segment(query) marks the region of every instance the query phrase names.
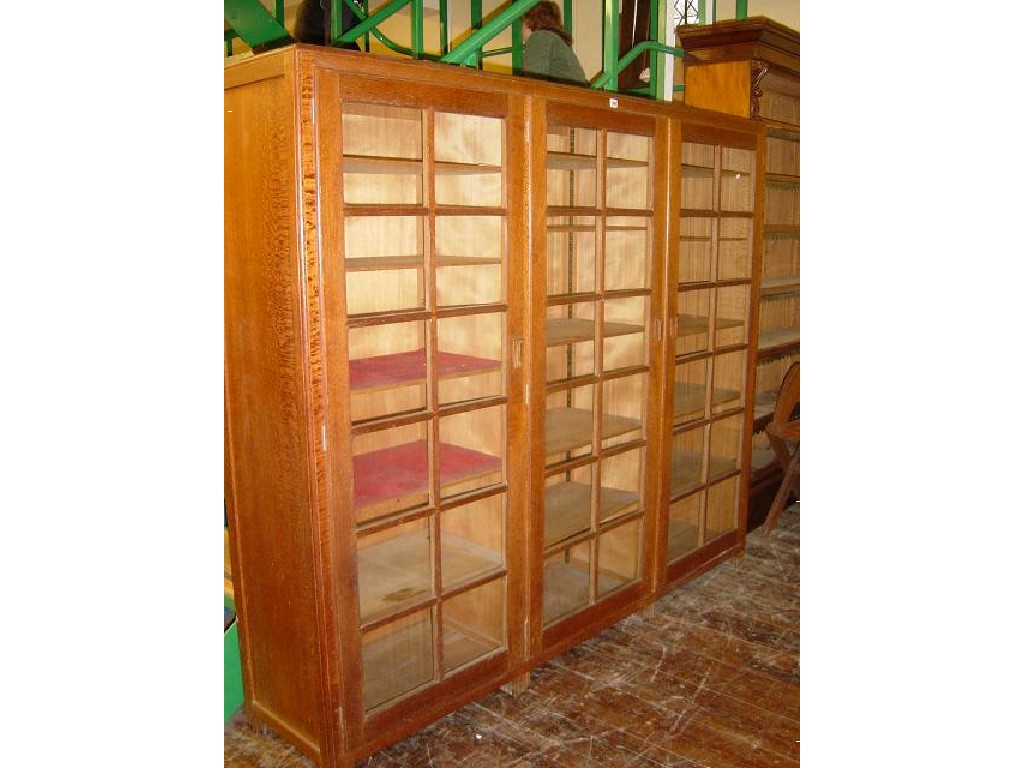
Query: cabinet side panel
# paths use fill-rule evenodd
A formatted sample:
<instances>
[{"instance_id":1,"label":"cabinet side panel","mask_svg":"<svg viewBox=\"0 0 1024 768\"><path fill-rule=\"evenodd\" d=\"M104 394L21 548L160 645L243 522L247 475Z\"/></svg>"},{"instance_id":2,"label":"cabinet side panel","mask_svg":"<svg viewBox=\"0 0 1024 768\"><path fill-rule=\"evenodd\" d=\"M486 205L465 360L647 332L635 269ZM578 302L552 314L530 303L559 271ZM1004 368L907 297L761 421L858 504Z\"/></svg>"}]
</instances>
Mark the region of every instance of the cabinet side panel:
<instances>
[{"instance_id":1,"label":"cabinet side panel","mask_svg":"<svg viewBox=\"0 0 1024 768\"><path fill-rule=\"evenodd\" d=\"M286 728L313 753L321 743L319 702L320 672L317 639L310 507L311 496L307 446L311 437L306 417L302 328L302 268L296 220L295 140L291 89L285 76L235 86L225 92L225 368L230 470L229 521L234 547L241 643L250 712L264 713L276 728Z\"/></svg>"},{"instance_id":2,"label":"cabinet side panel","mask_svg":"<svg viewBox=\"0 0 1024 768\"><path fill-rule=\"evenodd\" d=\"M746 60L712 64L687 64L685 68L685 83L684 100L687 105L745 117L750 117L750 64Z\"/></svg>"}]
</instances>

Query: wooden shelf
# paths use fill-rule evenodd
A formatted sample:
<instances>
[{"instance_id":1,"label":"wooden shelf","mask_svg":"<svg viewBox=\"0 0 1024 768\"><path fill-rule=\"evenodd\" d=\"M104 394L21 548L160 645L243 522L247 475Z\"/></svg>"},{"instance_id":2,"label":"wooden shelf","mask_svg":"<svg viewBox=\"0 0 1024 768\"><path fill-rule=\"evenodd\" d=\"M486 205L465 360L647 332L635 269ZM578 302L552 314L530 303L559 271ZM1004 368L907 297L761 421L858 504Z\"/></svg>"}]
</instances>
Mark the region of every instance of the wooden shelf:
<instances>
[{"instance_id":1,"label":"wooden shelf","mask_svg":"<svg viewBox=\"0 0 1024 768\"><path fill-rule=\"evenodd\" d=\"M713 178L715 169L704 166L691 165L683 163L681 165L681 169L683 177L700 177Z\"/></svg>"},{"instance_id":2,"label":"wooden shelf","mask_svg":"<svg viewBox=\"0 0 1024 768\"><path fill-rule=\"evenodd\" d=\"M350 387L354 391L363 391L401 386L426 381L426 353L424 349L350 360ZM501 361L439 351L435 358L439 379L456 378L501 370Z\"/></svg>"},{"instance_id":3,"label":"wooden shelf","mask_svg":"<svg viewBox=\"0 0 1024 768\"><path fill-rule=\"evenodd\" d=\"M800 176L795 175L772 173L766 173L765 176L766 185L773 186L798 186L800 183Z\"/></svg>"},{"instance_id":4,"label":"wooden shelf","mask_svg":"<svg viewBox=\"0 0 1024 768\"><path fill-rule=\"evenodd\" d=\"M574 318L548 318L547 323L547 345L552 346L589 341L593 341L595 337L595 324L593 320ZM604 337L624 336L644 332L644 325L606 322L603 327Z\"/></svg>"},{"instance_id":5,"label":"wooden shelf","mask_svg":"<svg viewBox=\"0 0 1024 768\"><path fill-rule=\"evenodd\" d=\"M346 258L344 263L346 272L412 269L418 269L424 267L424 256L419 254L370 257L354 257ZM501 257L451 256L438 255L436 263L438 267L468 266L483 265L501 265Z\"/></svg>"},{"instance_id":6,"label":"wooden shelf","mask_svg":"<svg viewBox=\"0 0 1024 768\"><path fill-rule=\"evenodd\" d=\"M596 157L591 155L579 155L570 153L554 152L547 152L547 170L587 170L596 171Z\"/></svg>"},{"instance_id":7,"label":"wooden shelf","mask_svg":"<svg viewBox=\"0 0 1024 768\"><path fill-rule=\"evenodd\" d=\"M679 316L679 336L695 335L708 332L710 328L709 318L705 316L683 314ZM718 318L716 322L716 329L720 331L731 328L744 326L744 320L725 318Z\"/></svg>"},{"instance_id":8,"label":"wooden shelf","mask_svg":"<svg viewBox=\"0 0 1024 768\"><path fill-rule=\"evenodd\" d=\"M697 526L692 523L676 519L670 518L668 522L668 540L667 551L670 562L696 549L699 539L699 532Z\"/></svg>"},{"instance_id":9,"label":"wooden shelf","mask_svg":"<svg viewBox=\"0 0 1024 768\"><path fill-rule=\"evenodd\" d=\"M756 432L763 428L773 415L778 395L778 389L774 389L758 393L755 399L753 410L753 431Z\"/></svg>"},{"instance_id":10,"label":"wooden shelf","mask_svg":"<svg viewBox=\"0 0 1024 768\"><path fill-rule=\"evenodd\" d=\"M766 135L769 137L792 141L799 141L800 126L797 124L787 123L775 120L765 119L759 119L766 127Z\"/></svg>"},{"instance_id":11,"label":"wooden shelf","mask_svg":"<svg viewBox=\"0 0 1024 768\"><path fill-rule=\"evenodd\" d=\"M670 479L669 487L671 496L677 496L695 489L704 484L700 476L701 462L701 454L697 452L679 451L673 451L671 456ZM711 455L710 460L709 484L720 478L729 474L737 469L737 462L733 459Z\"/></svg>"},{"instance_id":12,"label":"wooden shelf","mask_svg":"<svg viewBox=\"0 0 1024 768\"><path fill-rule=\"evenodd\" d=\"M356 455L353 459L354 509L362 512L371 511L377 514L385 514L425 502L429 486L427 442L422 440ZM500 457L446 443L439 445L441 482L442 487L502 471L502 461Z\"/></svg>"},{"instance_id":13,"label":"wooden shelf","mask_svg":"<svg viewBox=\"0 0 1024 768\"><path fill-rule=\"evenodd\" d=\"M705 400L706 387L702 384L695 384L676 382L674 388L673 415L677 418L686 414L696 412L703 412ZM741 393L737 390L725 389L712 389L712 407L734 400L738 401Z\"/></svg>"},{"instance_id":14,"label":"wooden shelf","mask_svg":"<svg viewBox=\"0 0 1024 768\"><path fill-rule=\"evenodd\" d=\"M358 550L358 580L362 622L370 621L432 596L433 588L431 576L433 569L429 537L426 528L420 528ZM500 570L502 566L501 553L466 539L442 531L441 538L442 571L446 587L469 578Z\"/></svg>"},{"instance_id":15,"label":"wooden shelf","mask_svg":"<svg viewBox=\"0 0 1024 768\"><path fill-rule=\"evenodd\" d=\"M423 170L423 161L419 159L400 158L377 156L346 156L343 160L342 169L344 173L381 174L421 174Z\"/></svg>"},{"instance_id":16,"label":"wooden shelf","mask_svg":"<svg viewBox=\"0 0 1024 768\"><path fill-rule=\"evenodd\" d=\"M798 274L794 276L786 276L762 279L761 288L761 295L764 296L799 292L800 286L800 278Z\"/></svg>"},{"instance_id":17,"label":"wooden shelf","mask_svg":"<svg viewBox=\"0 0 1024 768\"><path fill-rule=\"evenodd\" d=\"M545 488L545 509L544 546L549 547L573 537L590 529L590 518L591 486L580 483L565 482ZM611 488L599 488L599 524L640 503L640 497L638 493Z\"/></svg>"},{"instance_id":18,"label":"wooden shelf","mask_svg":"<svg viewBox=\"0 0 1024 768\"><path fill-rule=\"evenodd\" d=\"M648 168L650 164L648 160L637 160L633 159L608 156L606 159L606 164L607 168L615 169L630 168Z\"/></svg>"},{"instance_id":19,"label":"wooden shelf","mask_svg":"<svg viewBox=\"0 0 1024 768\"><path fill-rule=\"evenodd\" d=\"M758 340L758 350L760 354L769 351L773 351L799 343L800 335L799 327L793 328L786 328L760 333Z\"/></svg>"},{"instance_id":20,"label":"wooden shelf","mask_svg":"<svg viewBox=\"0 0 1024 768\"><path fill-rule=\"evenodd\" d=\"M800 227L793 225L766 225L763 230L765 237L798 237L800 233Z\"/></svg>"},{"instance_id":21,"label":"wooden shelf","mask_svg":"<svg viewBox=\"0 0 1024 768\"><path fill-rule=\"evenodd\" d=\"M561 454L592 443L593 411L574 408L559 408L546 411L545 426L546 455ZM603 414L601 420L602 438L606 439L640 429L642 425L641 420L607 414Z\"/></svg>"},{"instance_id":22,"label":"wooden shelf","mask_svg":"<svg viewBox=\"0 0 1024 768\"><path fill-rule=\"evenodd\" d=\"M502 172L502 166L482 163L465 163L446 161L438 161L434 163L435 175L466 175L499 174Z\"/></svg>"}]
</instances>

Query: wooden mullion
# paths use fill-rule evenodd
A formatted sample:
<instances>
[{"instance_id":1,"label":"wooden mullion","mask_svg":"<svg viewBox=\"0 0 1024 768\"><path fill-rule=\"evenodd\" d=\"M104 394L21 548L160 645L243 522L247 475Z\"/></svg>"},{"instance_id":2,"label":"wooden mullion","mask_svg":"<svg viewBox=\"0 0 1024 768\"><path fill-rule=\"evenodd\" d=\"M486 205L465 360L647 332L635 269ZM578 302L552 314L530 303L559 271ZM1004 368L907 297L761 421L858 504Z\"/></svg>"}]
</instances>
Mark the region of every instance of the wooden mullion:
<instances>
[{"instance_id":1,"label":"wooden mullion","mask_svg":"<svg viewBox=\"0 0 1024 768\"><path fill-rule=\"evenodd\" d=\"M426 310L416 310L376 313L367 313L348 316L348 328L362 328L395 323L425 321L432 319L432 314Z\"/></svg>"}]
</instances>

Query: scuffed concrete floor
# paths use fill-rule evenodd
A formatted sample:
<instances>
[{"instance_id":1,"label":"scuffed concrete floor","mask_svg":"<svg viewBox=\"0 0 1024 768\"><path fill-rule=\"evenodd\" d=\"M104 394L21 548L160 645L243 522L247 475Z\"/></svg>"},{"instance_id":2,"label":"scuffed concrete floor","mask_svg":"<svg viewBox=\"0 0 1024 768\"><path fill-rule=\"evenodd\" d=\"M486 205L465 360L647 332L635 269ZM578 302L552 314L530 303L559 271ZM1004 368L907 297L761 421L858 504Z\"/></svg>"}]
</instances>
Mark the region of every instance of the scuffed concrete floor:
<instances>
[{"instance_id":1,"label":"scuffed concrete floor","mask_svg":"<svg viewBox=\"0 0 1024 768\"><path fill-rule=\"evenodd\" d=\"M783 513L775 530L768 535L757 529L748 536L746 556L717 568L657 601L653 618L630 617L532 672L530 687L516 699L497 691L362 762L366 768L458 767L463 768L571 768L577 766L720 768L796 767L799 763L799 504ZM275 735L258 733L240 712L225 728L224 768L311 768L313 763Z\"/></svg>"}]
</instances>

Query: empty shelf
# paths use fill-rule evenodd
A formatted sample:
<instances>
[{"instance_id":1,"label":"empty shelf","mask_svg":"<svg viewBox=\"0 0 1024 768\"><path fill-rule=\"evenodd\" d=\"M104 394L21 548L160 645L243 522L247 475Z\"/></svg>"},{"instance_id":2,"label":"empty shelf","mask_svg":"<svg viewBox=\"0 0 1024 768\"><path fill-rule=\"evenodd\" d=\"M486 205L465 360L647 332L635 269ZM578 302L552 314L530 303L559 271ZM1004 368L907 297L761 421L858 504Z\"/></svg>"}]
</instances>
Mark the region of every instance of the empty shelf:
<instances>
[{"instance_id":1,"label":"empty shelf","mask_svg":"<svg viewBox=\"0 0 1024 768\"><path fill-rule=\"evenodd\" d=\"M343 173L381 174L418 174L422 172L423 165L422 160L418 159L372 156L346 156L343 160Z\"/></svg>"},{"instance_id":2,"label":"empty shelf","mask_svg":"<svg viewBox=\"0 0 1024 768\"><path fill-rule=\"evenodd\" d=\"M588 341L592 341L595 337L595 325L593 320L576 318L554 318L547 320L547 342L548 346ZM637 324L617 323L606 322L603 327L605 337L628 335L643 332L645 326Z\"/></svg>"},{"instance_id":3,"label":"empty shelf","mask_svg":"<svg viewBox=\"0 0 1024 768\"><path fill-rule=\"evenodd\" d=\"M579 155L567 153L555 152L547 152L547 170L596 170L596 157L588 155Z\"/></svg>"},{"instance_id":4,"label":"empty shelf","mask_svg":"<svg viewBox=\"0 0 1024 768\"><path fill-rule=\"evenodd\" d=\"M704 483L701 477L701 454L697 452L681 451L673 451L671 460L670 477L670 495L676 496L695 489ZM735 460L724 457L711 456L708 483L727 475L736 470L737 464Z\"/></svg>"},{"instance_id":5,"label":"empty shelf","mask_svg":"<svg viewBox=\"0 0 1024 768\"><path fill-rule=\"evenodd\" d=\"M706 389L705 385L677 382L674 386L674 416L678 417L696 411L703 412ZM736 390L719 388L712 390L712 406L716 406L726 402L739 399L740 393Z\"/></svg>"},{"instance_id":6,"label":"empty shelf","mask_svg":"<svg viewBox=\"0 0 1024 768\"><path fill-rule=\"evenodd\" d=\"M798 343L800 336L799 327L791 327L760 333L758 340L758 347L759 351L763 351Z\"/></svg>"},{"instance_id":7,"label":"empty shelf","mask_svg":"<svg viewBox=\"0 0 1024 768\"><path fill-rule=\"evenodd\" d=\"M708 332L710 325L710 319L705 316L682 314L678 316L679 318L679 336L702 334ZM736 327L740 327L744 325L743 319L720 318L716 318L716 330L723 330Z\"/></svg>"},{"instance_id":8,"label":"empty shelf","mask_svg":"<svg viewBox=\"0 0 1024 768\"><path fill-rule=\"evenodd\" d=\"M546 455L564 453L592 443L593 411L574 408L561 408L547 411L545 421ZM641 420L608 414L604 414L601 419L602 437L606 439L640 429L642 425Z\"/></svg>"},{"instance_id":9,"label":"empty shelf","mask_svg":"<svg viewBox=\"0 0 1024 768\"><path fill-rule=\"evenodd\" d=\"M766 278L762 281L761 290L761 295L768 295L790 293L799 291L800 283L800 279L798 275L796 276L784 276L780 277Z\"/></svg>"},{"instance_id":10,"label":"empty shelf","mask_svg":"<svg viewBox=\"0 0 1024 768\"><path fill-rule=\"evenodd\" d=\"M588 530L590 526L590 512L591 486L584 484L567 482L549 486L545 490L545 512L544 545L548 547ZM599 502L599 522L605 521L639 503L639 493L611 488L601 488Z\"/></svg>"},{"instance_id":11,"label":"empty shelf","mask_svg":"<svg viewBox=\"0 0 1024 768\"><path fill-rule=\"evenodd\" d=\"M393 387L425 381L427 374L425 349L351 360L349 368L351 389L355 391ZM501 361L439 351L435 358L440 379L461 377L501 370Z\"/></svg>"}]
</instances>

